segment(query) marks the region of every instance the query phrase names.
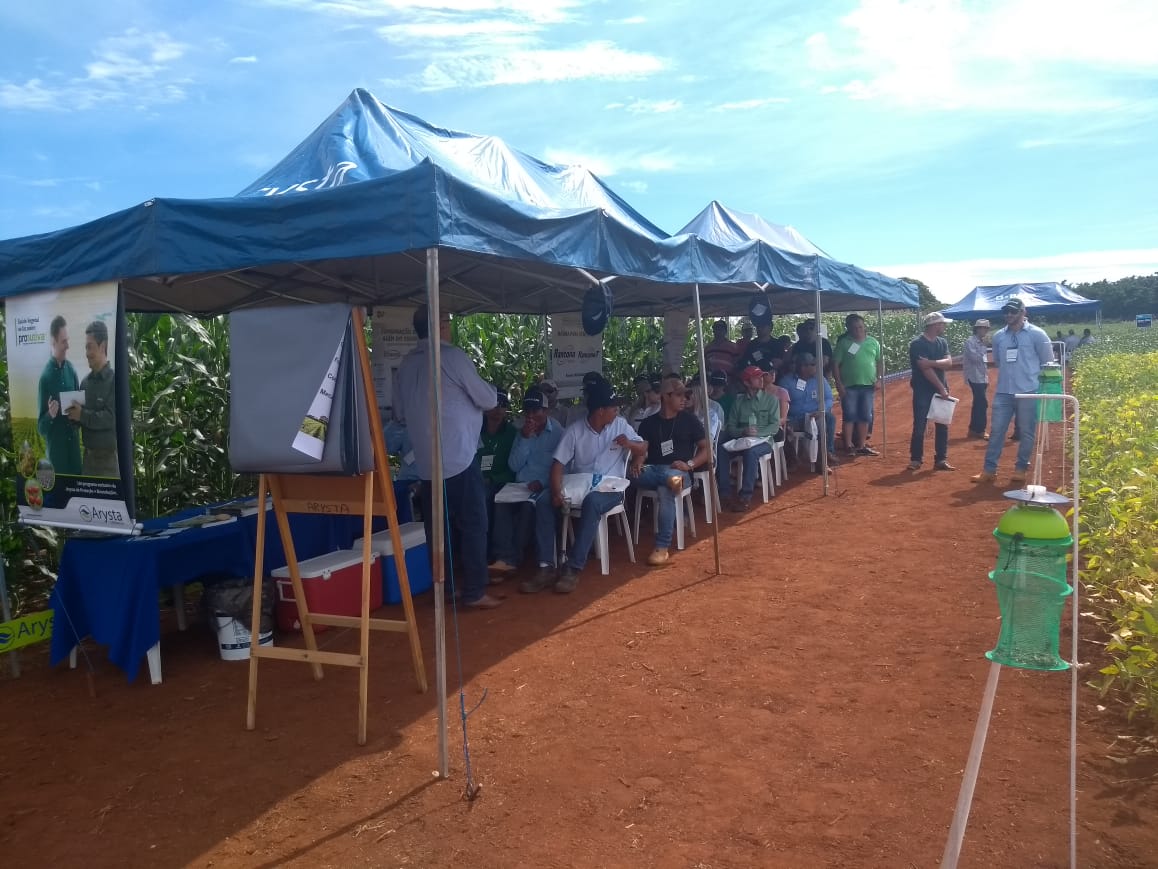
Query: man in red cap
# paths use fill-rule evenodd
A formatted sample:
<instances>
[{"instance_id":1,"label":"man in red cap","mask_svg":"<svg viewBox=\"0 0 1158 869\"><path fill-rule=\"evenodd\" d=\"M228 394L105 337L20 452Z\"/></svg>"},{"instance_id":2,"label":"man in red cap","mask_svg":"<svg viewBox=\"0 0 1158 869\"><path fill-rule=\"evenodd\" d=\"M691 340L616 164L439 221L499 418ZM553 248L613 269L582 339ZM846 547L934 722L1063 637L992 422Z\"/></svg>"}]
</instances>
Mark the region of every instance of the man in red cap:
<instances>
[{"instance_id":1,"label":"man in red cap","mask_svg":"<svg viewBox=\"0 0 1158 869\"><path fill-rule=\"evenodd\" d=\"M730 409L725 425L725 438L757 438L762 440L746 448L725 452L718 476L719 490L722 502L729 499L731 490L729 463L732 458L742 457L743 469L738 499L730 506L734 511L743 512L749 509L761 458L773 450L769 441L780 429L780 403L778 398L763 391L764 372L756 366L749 366L742 371L740 376L745 392L737 395Z\"/></svg>"}]
</instances>

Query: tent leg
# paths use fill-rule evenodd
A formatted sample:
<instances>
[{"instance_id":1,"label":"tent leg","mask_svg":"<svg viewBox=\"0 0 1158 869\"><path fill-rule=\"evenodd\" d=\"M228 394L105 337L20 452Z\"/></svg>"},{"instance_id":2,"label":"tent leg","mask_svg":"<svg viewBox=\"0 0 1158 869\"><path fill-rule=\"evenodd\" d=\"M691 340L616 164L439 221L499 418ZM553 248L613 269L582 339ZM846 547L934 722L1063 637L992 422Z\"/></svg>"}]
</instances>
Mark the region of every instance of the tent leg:
<instances>
[{"instance_id":1,"label":"tent leg","mask_svg":"<svg viewBox=\"0 0 1158 869\"><path fill-rule=\"evenodd\" d=\"M694 292L697 344L700 375L701 398L704 411L705 426L708 436L711 458L708 469L708 491L704 493L706 499L711 499L708 503L717 504L716 453L716 445L711 437L709 406L708 375L706 367L705 347L699 285L698 283L694 285ZM712 524L712 533L716 575L722 574L719 538L719 529L722 519L717 515L717 521Z\"/></svg>"},{"instance_id":2,"label":"tent leg","mask_svg":"<svg viewBox=\"0 0 1158 869\"><path fill-rule=\"evenodd\" d=\"M887 367L882 344L880 380L881 390L880 388L881 399L880 403L882 428L882 452L886 451L888 443L887 438L886 385L885 376L887 372ZM878 300L878 332L882 340L884 336L883 323L883 304Z\"/></svg>"},{"instance_id":3,"label":"tent leg","mask_svg":"<svg viewBox=\"0 0 1158 869\"><path fill-rule=\"evenodd\" d=\"M817 384L818 406L821 411L818 418L819 440L817 446L823 482L823 493L826 497L829 492L829 475L827 441L827 423L824 398L825 392L824 388L827 376L824 368L823 345L823 339L820 332L820 327L822 311L820 291L817 287L815 299L816 340L815 353L817 364Z\"/></svg>"},{"instance_id":4,"label":"tent leg","mask_svg":"<svg viewBox=\"0 0 1158 869\"><path fill-rule=\"evenodd\" d=\"M447 708L447 688L445 626L445 572L444 567L445 535L445 511L441 435L441 375L439 261L437 248L428 248L426 254L427 276L428 333L430 348L432 403L432 471L430 508L431 512L431 553L434 585L437 718L439 774L444 780L449 774Z\"/></svg>"}]
</instances>

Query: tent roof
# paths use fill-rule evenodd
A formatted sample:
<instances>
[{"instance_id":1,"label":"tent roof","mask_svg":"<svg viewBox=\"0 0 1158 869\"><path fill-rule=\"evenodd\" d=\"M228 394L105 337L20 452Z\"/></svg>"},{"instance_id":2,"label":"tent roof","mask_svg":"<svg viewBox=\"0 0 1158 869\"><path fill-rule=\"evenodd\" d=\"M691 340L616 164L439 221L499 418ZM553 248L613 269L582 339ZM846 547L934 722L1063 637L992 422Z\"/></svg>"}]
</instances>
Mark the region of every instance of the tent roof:
<instances>
[{"instance_id":1,"label":"tent roof","mask_svg":"<svg viewBox=\"0 0 1158 869\"><path fill-rule=\"evenodd\" d=\"M815 245L792 226L770 223L758 215L730 209L714 200L676 234L694 234L705 240L724 247L740 247L755 241L759 241L784 251L807 255L829 256L823 250Z\"/></svg>"},{"instance_id":2,"label":"tent roof","mask_svg":"<svg viewBox=\"0 0 1158 869\"><path fill-rule=\"evenodd\" d=\"M1003 304L1011 299L1021 299L1030 313L1048 314L1092 313L1100 309L1101 301L1085 298L1061 283L1025 283L990 286L977 286L959 302L942 312L949 319L966 319L999 315Z\"/></svg>"},{"instance_id":3,"label":"tent roof","mask_svg":"<svg viewBox=\"0 0 1158 869\"><path fill-rule=\"evenodd\" d=\"M916 291L907 284L840 264L811 252L786 251L760 241L739 243L664 233L585 169L547 165L488 137L442 130L384 105L358 89L327 120L281 162L234 198L196 200L159 198L70 229L0 242L0 296L114 279L123 281L129 309L209 314L284 301L395 303L425 299L426 249L438 248L443 302L449 310L542 313L579 310L581 297L594 279L613 277L616 314L657 314L689 303L691 283L700 283L707 313L741 313L754 284L772 285L777 311L811 311L819 286L826 310L916 306Z\"/></svg>"}]
</instances>

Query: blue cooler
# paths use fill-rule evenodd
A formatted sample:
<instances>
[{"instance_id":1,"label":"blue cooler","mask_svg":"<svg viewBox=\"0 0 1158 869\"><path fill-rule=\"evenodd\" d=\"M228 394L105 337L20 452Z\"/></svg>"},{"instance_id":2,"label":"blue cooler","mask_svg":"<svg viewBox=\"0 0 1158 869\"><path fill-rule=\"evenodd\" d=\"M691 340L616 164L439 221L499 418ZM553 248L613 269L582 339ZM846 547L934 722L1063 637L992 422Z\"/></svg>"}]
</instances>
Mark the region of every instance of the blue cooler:
<instances>
[{"instance_id":1,"label":"blue cooler","mask_svg":"<svg viewBox=\"0 0 1158 869\"><path fill-rule=\"evenodd\" d=\"M432 586L431 564L423 523L418 522L400 524L399 529L404 549L404 557L412 596L428 591ZM400 604L402 599L393 554L393 548L389 529L371 535L371 549L378 553L382 569L383 591L386 604ZM360 552L364 539L358 538L351 548Z\"/></svg>"}]
</instances>

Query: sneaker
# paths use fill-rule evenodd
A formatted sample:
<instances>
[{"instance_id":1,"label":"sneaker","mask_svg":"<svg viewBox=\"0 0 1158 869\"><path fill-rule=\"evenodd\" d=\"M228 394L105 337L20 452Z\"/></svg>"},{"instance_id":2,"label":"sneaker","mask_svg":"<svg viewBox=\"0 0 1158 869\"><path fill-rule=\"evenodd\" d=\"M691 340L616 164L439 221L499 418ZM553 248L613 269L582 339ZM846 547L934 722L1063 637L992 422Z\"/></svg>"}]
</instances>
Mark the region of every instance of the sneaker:
<instances>
[{"instance_id":1,"label":"sneaker","mask_svg":"<svg viewBox=\"0 0 1158 869\"><path fill-rule=\"evenodd\" d=\"M934 470L945 471L952 471L956 470L956 467L952 465L946 460L941 460L934 463Z\"/></svg>"},{"instance_id":2,"label":"sneaker","mask_svg":"<svg viewBox=\"0 0 1158 869\"><path fill-rule=\"evenodd\" d=\"M829 453L827 456L827 464L829 468L839 467L840 463L835 454Z\"/></svg>"},{"instance_id":3,"label":"sneaker","mask_svg":"<svg viewBox=\"0 0 1158 869\"><path fill-rule=\"evenodd\" d=\"M1009 480L1013 483L1025 483L1027 479L1027 469L1015 469Z\"/></svg>"},{"instance_id":4,"label":"sneaker","mask_svg":"<svg viewBox=\"0 0 1158 869\"><path fill-rule=\"evenodd\" d=\"M751 503L751 497L739 497L733 501L730 508L732 512L741 513L745 513L750 509Z\"/></svg>"},{"instance_id":5,"label":"sneaker","mask_svg":"<svg viewBox=\"0 0 1158 869\"><path fill-rule=\"evenodd\" d=\"M555 584L557 577L557 573L554 567L546 566L540 566L535 574L531 577L523 581L519 586L519 592L526 594L532 594L537 593Z\"/></svg>"},{"instance_id":6,"label":"sneaker","mask_svg":"<svg viewBox=\"0 0 1158 869\"><path fill-rule=\"evenodd\" d=\"M512 572L516 570L516 566L499 559L489 565L488 570L491 572L499 574L504 574Z\"/></svg>"},{"instance_id":7,"label":"sneaker","mask_svg":"<svg viewBox=\"0 0 1158 869\"><path fill-rule=\"evenodd\" d=\"M913 471L919 471L922 466L922 462L914 460L907 465L908 470Z\"/></svg>"},{"instance_id":8,"label":"sneaker","mask_svg":"<svg viewBox=\"0 0 1158 869\"><path fill-rule=\"evenodd\" d=\"M856 454L860 456L879 457L880 453L867 445L856 450Z\"/></svg>"},{"instance_id":9,"label":"sneaker","mask_svg":"<svg viewBox=\"0 0 1158 869\"><path fill-rule=\"evenodd\" d=\"M670 554L668 548L657 548L648 556L647 563L654 567L662 566L668 563L670 559Z\"/></svg>"},{"instance_id":10,"label":"sneaker","mask_svg":"<svg viewBox=\"0 0 1158 869\"><path fill-rule=\"evenodd\" d=\"M573 592L577 586L579 579L578 571L566 563L562 568L558 579L554 585L554 592L561 594L568 594Z\"/></svg>"},{"instance_id":11,"label":"sneaker","mask_svg":"<svg viewBox=\"0 0 1158 869\"><path fill-rule=\"evenodd\" d=\"M992 483L995 479L995 474L990 472L983 471L970 478L973 483Z\"/></svg>"},{"instance_id":12,"label":"sneaker","mask_svg":"<svg viewBox=\"0 0 1158 869\"><path fill-rule=\"evenodd\" d=\"M463 605L465 608L485 610L493 609L501 606L502 602L499 598L484 594L482 597L474 601L464 602Z\"/></svg>"}]
</instances>

